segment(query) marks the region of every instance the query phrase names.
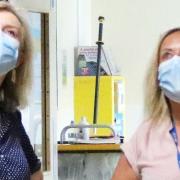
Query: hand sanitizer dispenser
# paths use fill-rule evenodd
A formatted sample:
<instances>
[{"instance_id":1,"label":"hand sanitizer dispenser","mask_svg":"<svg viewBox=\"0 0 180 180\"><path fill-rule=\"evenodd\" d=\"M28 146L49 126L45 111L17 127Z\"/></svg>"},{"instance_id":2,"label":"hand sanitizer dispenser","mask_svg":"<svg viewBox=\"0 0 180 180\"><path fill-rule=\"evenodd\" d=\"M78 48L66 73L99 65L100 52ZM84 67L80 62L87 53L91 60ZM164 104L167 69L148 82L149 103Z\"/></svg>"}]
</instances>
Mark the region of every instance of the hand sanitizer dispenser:
<instances>
[{"instance_id":1,"label":"hand sanitizer dispenser","mask_svg":"<svg viewBox=\"0 0 180 180\"><path fill-rule=\"evenodd\" d=\"M87 123L87 118L84 116L82 116L79 124L80 125L82 126L81 128L80 129L81 138L85 140L88 140L89 138L89 128L87 128L83 127L83 126L84 125L89 125L88 121Z\"/></svg>"}]
</instances>

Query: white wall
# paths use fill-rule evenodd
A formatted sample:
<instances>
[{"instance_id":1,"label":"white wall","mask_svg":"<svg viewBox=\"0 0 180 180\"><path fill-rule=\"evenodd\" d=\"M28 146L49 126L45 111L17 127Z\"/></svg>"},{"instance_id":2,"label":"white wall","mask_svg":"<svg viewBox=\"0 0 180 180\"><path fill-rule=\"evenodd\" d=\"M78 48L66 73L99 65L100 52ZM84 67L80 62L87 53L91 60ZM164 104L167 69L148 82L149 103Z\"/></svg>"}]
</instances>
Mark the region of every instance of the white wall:
<instances>
[{"instance_id":1,"label":"white wall","mask_svg":"<svg viewBox=\"0 0 180 180\"><path fill-rule=\"evenodd\" d=\"M39 0L35 2L31 0L8 0L12 3L17 7L22 7L32 11L36 10L36 12L48 12L52 9L50 8L55 8L55 0Z\"/></svg>"},{"instance_id":2,"label":"white wall","mask_svg":"<svg viewBox=\"0 0 180 180\"><path fill-rule=\"evenodd\" d=\"M77 46L77 39L78 35L77 30L78 30L77 21L78 23L77 14L77 0L73 1L69 0L59 0L61 1L57 1L57 51L58 73L58 126L57 130L58 134L58 141L60 136L60 132L62 128L70 123L74 116L73 111L73 86L74 64L74 47Z\"/></svg>"},{"instance_id":3,"label":"white wall","mask_svg":"<svg viewBox=\"0 0 180 180\"><path fill-rule=\"evenodd\" d=\"M92 44L97 41L98 23L97 19L100 14L105 17L103 36L103 39L106 46L110 47L115 60L118 66L120 67L122 75L126 78L126 120L127 118L126 126L126 130L127 138L129 138L135 130L137 126L143 119L143 97L144 93L143 88L143 82L148 64L154 49L157 43L160 34L169 28L180 26L180 9L179 11L180 4L179 0L170 1L172 0L153 0L149 1L139 0L115 0L111 1L107 0L92 0Z\"/></svg>"},{"instance_id":4,"label":"white wall","mask_svg":"<svg viewBox=\"0 0 180 180\"><path fill-rule=\"evenodd\" d=\"M91 30L92 32L91 23L91 0L77 0L78 5L77 9L78 7L78 37L77 37L79 47L80 46L84 46L91 45L91 34L92 36Z\"/></svg>"},{"instance_id":5,"label":"white wall","mask_svg":"<svg viewBox=\"0 0 180 180\"><path fill-rule=\"evenodd\" d=\"M57 50L58 72L58 118L58 123L57 129L58 135L57 139L59 140L61 130L66 126L70 124L71 120L74 120L74 104L73 93L74 63L74 49L79 45L90 45L91 41L91 0L61 0L57 2L57 6L58 10L57 15Z\"/></svg>"}]
</instances>

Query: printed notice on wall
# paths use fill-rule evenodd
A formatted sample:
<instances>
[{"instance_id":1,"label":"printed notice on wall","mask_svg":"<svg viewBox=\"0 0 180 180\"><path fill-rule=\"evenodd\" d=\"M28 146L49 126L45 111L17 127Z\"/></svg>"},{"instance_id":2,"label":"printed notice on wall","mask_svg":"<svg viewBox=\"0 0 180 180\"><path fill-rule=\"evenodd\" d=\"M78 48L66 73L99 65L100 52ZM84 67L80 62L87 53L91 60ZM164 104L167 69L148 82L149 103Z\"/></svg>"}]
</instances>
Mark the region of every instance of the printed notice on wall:
<instances>
[{"instance_id":1,"label":"printed notice on wall","mask_svg":"<svg viewBox=\"0 0 180 180\"><path fill-rule=\"evenodd\" d=\"M92 76L96 75L97 67L97 55L98 50L97 46L81 46L76 49L75 58L75 75L84 76ZM118 73L118 71L114 63L110 57L109 53L102 48L101 51L100 70L100 75L117 75Z\"/></svg>"}]
</instances>

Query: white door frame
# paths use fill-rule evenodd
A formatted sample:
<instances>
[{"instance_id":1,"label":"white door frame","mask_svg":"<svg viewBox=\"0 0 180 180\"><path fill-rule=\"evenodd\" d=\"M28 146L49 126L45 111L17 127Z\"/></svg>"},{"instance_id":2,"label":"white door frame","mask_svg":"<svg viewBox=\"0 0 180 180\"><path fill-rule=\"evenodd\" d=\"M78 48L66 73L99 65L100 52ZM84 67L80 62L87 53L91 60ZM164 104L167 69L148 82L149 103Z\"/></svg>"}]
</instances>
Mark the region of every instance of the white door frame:
<instances>
[{"instance_id":1,"label":"white door frame","mask_svg":"<svg viewBox=\"0 0 180 180\"><path fill-rule=\"evenodd\" d=\"M58 165L57 142L59 135L57 137L57 121L61 121L66 118L58 116L58 99L63 98L58 96L57 90L61 91L61 87L60 83L61 79L60 77L61 73L61 67L57 64L61 64L62 59L60 53L62 49L70 46L74 47L80 45L91 45L91 0L72 0L74 1L68 0L37 0L35 4L35 2L31 0L9 0L17 6L34 12L45 13L49 13L49 71L50 101L50 160L51 160L50 164L51 170L48 172L44 172L44 180L58 180ZM64 8L68 8L70 6L64 7L62 6L66 4L74 6L70 8L72 8L75 14L76 23L71 27L74 29L68 29L69 33L76 33L71 37L75 39L74 40L73 44L66 44L65 46L58 42L62 42L62 36L57 36L57 32L61 32L62 24L61 19L58 12L62 11ZM67 51L69 57L73 57L73 52ZM64 105L60 103L59 106L59 110ZM63 17L63 21L66 18L68 19L69 17ZM73 100L73 92L72 94L72 102ZM56 52L58 48L59 53ZM73 61L69 62L73 64ZM73 77L73 72L71 72L71 73Z\"/></svg>"},{"instance_id":2,"label":"white door frame","mask_svg":"<svg viewBox=\"0 0 180 180\"><path fill-rule=\"evenodd\" d=\"M47 13L49 16L49 68L49 85L50 95L49 93L50 99L50 103L49 101L50 107L50 135L49 139L50 143L50 171L44 172L44 180L57 180L58 178L58 173L57 171L58 167L57 146L57 132L56 134L57 128L56 130L57 124L57 50L56 43L57 39L56 34L57 27L56 16L56 10L57 6L56 5L56 0L38 0L35 2L31 0L8 0L16 7L20 9L24 9L29 11L41 13Z\"/></svg>"}]
</instances>

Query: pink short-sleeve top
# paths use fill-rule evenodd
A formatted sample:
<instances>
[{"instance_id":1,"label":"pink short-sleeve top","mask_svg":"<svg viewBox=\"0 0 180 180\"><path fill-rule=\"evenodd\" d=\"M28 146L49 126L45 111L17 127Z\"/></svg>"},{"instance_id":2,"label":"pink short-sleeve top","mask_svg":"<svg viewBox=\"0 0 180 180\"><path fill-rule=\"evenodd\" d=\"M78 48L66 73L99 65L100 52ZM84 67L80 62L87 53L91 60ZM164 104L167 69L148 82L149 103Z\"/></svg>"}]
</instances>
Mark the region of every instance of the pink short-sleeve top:
<instances>
[{"instance_id":1,"label":"pink short-sleeve top","mask_svg":"<svg viewBox=\"0 0 180 180\"><path fill-rule=\"evenodd\" d=\"M171 128L172 130L172 125L171 121L167 119L162 122L155 125L152 121L145 121L140 125L135 133L130 140L126 143L122 145L122 149L125 155L133 169L138 175L143 180L180 180L180 169L178 164L177 155L177 148L173 139L170 133Z\"/></svg>"}]
</instances>

